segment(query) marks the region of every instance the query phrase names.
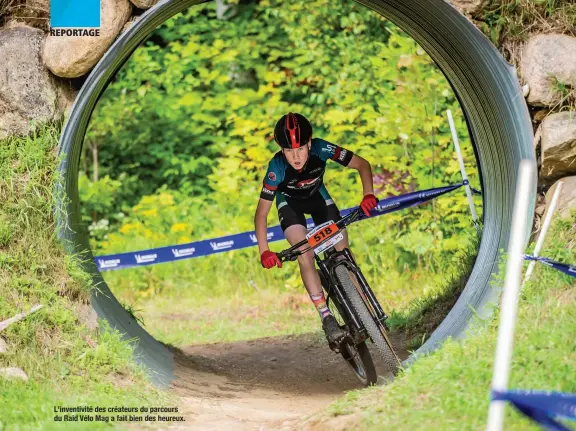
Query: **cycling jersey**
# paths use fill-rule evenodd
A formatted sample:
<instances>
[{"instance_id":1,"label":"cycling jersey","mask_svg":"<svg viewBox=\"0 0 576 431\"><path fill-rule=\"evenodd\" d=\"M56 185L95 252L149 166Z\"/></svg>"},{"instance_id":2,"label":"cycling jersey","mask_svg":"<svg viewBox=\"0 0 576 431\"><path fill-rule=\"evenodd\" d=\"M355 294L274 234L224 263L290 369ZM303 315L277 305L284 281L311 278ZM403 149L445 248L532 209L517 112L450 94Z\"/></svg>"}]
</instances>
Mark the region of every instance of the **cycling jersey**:
<instances>
[{"instance_id":1,"label":"cycling jersey","mask_svg":"<svg viewBox=\"0 0 576 431\"><path fill-rule=\"evenodd\" d=\"M330 198L323 184L323 177L327 160L330 159L344 166L348 165L353 156L352 152L341 147L319 138L313 138L311 144L309 158L305 166L299 171L290 166L280 150L270 161L266 175L263 181L263 186L260 197L266 200L273 201L277 194L280 193L277 199L277 207L285 202L287 198L298 200L306 200L319 191L326 200Z\"/></svg>"}]
</instances>

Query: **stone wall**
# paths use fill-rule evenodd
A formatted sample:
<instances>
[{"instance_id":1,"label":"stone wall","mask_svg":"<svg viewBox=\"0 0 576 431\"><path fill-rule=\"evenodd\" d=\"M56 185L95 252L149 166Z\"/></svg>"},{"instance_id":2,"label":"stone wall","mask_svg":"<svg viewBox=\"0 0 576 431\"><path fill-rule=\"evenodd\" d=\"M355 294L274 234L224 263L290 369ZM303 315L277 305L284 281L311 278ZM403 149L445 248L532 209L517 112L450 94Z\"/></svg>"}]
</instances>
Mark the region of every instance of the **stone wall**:
<instances>
[{"instance_id":1,"label":"stone wall","mask_svg":"<svg viewBox=\"0 0 576 431\"><path fill-rule=\"evenodd\" d=\"M449 0L452 5L465 15L488 36L492 36L492 30L496 30L497 47L508 60L516 65L524 96L530 111L534 128L534 147L536 152L539 170L539 193L536 211L536 225L551 201L551 194L560 180L564 182L560 199L560 214L567 217L571 208L576 209L576 39L576 8L571 1L557 1L556 13L547 18L540 14L533 3L520 1L516 5L519 14L525 12L525 17L514 17L512 12L502 20L510 26L518 27L522 19L528 19L521 28L496 28L498 24L494 22L494 12L498 13L498 2L493 0ZM502 36L508 30L512 33L510 37Z\"/></svg>"},{"instance_id":2,"label":"stone wall","mask_svg":"<svg viewBox=\"0 0 576 431\"><path fill-rule=\"evenodd\" d=\"M154 5L159 0L101 0L101 22L100 35L81 37L51 36L49 30L50 0L4 0L4 10L0 10L0 139L15 135L27 135L36 125L62 118L71 106L84 79L122 31L126 30L144 10Z\"/></svg>"}]
</instances>

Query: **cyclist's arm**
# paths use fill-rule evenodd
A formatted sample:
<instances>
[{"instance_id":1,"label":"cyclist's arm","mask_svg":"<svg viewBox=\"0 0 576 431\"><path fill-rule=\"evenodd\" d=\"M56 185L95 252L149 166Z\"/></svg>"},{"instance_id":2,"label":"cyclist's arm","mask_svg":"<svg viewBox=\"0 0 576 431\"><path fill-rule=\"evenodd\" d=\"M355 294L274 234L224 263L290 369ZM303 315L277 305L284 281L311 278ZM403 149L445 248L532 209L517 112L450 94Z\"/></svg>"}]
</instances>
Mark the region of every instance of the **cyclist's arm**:
<instances>
[{"instance_id":1,"label":"cyclist's arm","mask_svg":"<svg viewBox=\"0 0 576 431\"><path fill-rule=\"evenodd\" d=\"M372 173L371 166L369 162L358 155L354 154L351 159L347 167L354 169L358 171L360 176L363 188L363 195L374 194L373 179Z\"/></svg>"},{"instance_id":2,"label":"cyclist's arm","mask_svg":"<svg viewBox=\"0 0 576 431\"><path fill-rule=\"evenodd\" d=\"M265 199L260 198L257 206L255 215L254 219L256 236L260 255L265 251L269 249L268 245L267 234L267 216L271 208L273 201Z\"/></svg>"},{"instance_id":3,"label":"cyclist's arm","mask_svg":"<svg viewBox=\"0 0 576 431\"><path fill-rule=\"evenodd\" d=\"M284 176L284 167L281 159L278 153L269 163L266 174L264 178L259 200L256 211L254 220L255 224L255 230L260 254L269 249L267 237L267 217L275 197L278 188L282 183Z\"/></svg>"}]
</instances>

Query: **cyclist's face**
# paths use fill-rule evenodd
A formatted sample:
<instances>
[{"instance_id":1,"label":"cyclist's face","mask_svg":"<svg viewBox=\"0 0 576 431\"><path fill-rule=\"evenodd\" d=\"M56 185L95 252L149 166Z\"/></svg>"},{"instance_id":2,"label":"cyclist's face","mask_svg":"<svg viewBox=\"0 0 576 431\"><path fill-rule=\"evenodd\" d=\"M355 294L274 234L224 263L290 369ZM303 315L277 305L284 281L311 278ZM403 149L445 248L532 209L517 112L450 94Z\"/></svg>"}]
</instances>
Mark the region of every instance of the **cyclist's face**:
<instances>
[{"instance_id":1,"label":"cyclist's face","mask_svg":"<svg viewBox=\"0 0 576 431\"><path fill-rule=\"evenodd\" d=\"M306 162L307 162L311 143L311 138L307 144L298 148L294 149L284 149L282 150L285 157L288 162L293 168L297 170L302 169Z\"/></svg>"}]
</instances>

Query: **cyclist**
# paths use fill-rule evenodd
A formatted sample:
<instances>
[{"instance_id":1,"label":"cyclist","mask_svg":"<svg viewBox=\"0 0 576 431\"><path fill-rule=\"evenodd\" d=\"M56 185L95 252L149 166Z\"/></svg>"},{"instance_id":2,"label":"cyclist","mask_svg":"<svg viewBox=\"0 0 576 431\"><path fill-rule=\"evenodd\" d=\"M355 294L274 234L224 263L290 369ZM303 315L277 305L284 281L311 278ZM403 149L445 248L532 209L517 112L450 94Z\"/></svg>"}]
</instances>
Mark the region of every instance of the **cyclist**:
<instances>
[{"instance_id":1,"label":"cyclist","mask_svg":"<svg viewBox=\"0 0 576 431\"><path fill-rule=\"evenodd\" d=\"M363 196L360 206L366 215L378 204L373 191L372 171L369 162L348 150L319 138L312 138L313 131L310 122L299 113L288 113L280 118L274 129L274 137L281 150L275 154L269 163L254 218L256 235L262 267L269 269L275 266L283 267L277 254L269 250L267 236L267 216L275 198L281 227L288 242L293 245L305 239L307 232L305 214L310 214L317 226L329 220L336 222L341 219L338 208L328 192L323 182L326 162L330 159L344 166L358 171L362 182ZM316 270L312 250L298 257L301 276L308 293L320 316L324 332L329 343L337 343L346 335L328 309L319 276ZM348 247L348 234L344 231L344 239L335 246L338 251Z\"/></svg>"}]
</instances>

